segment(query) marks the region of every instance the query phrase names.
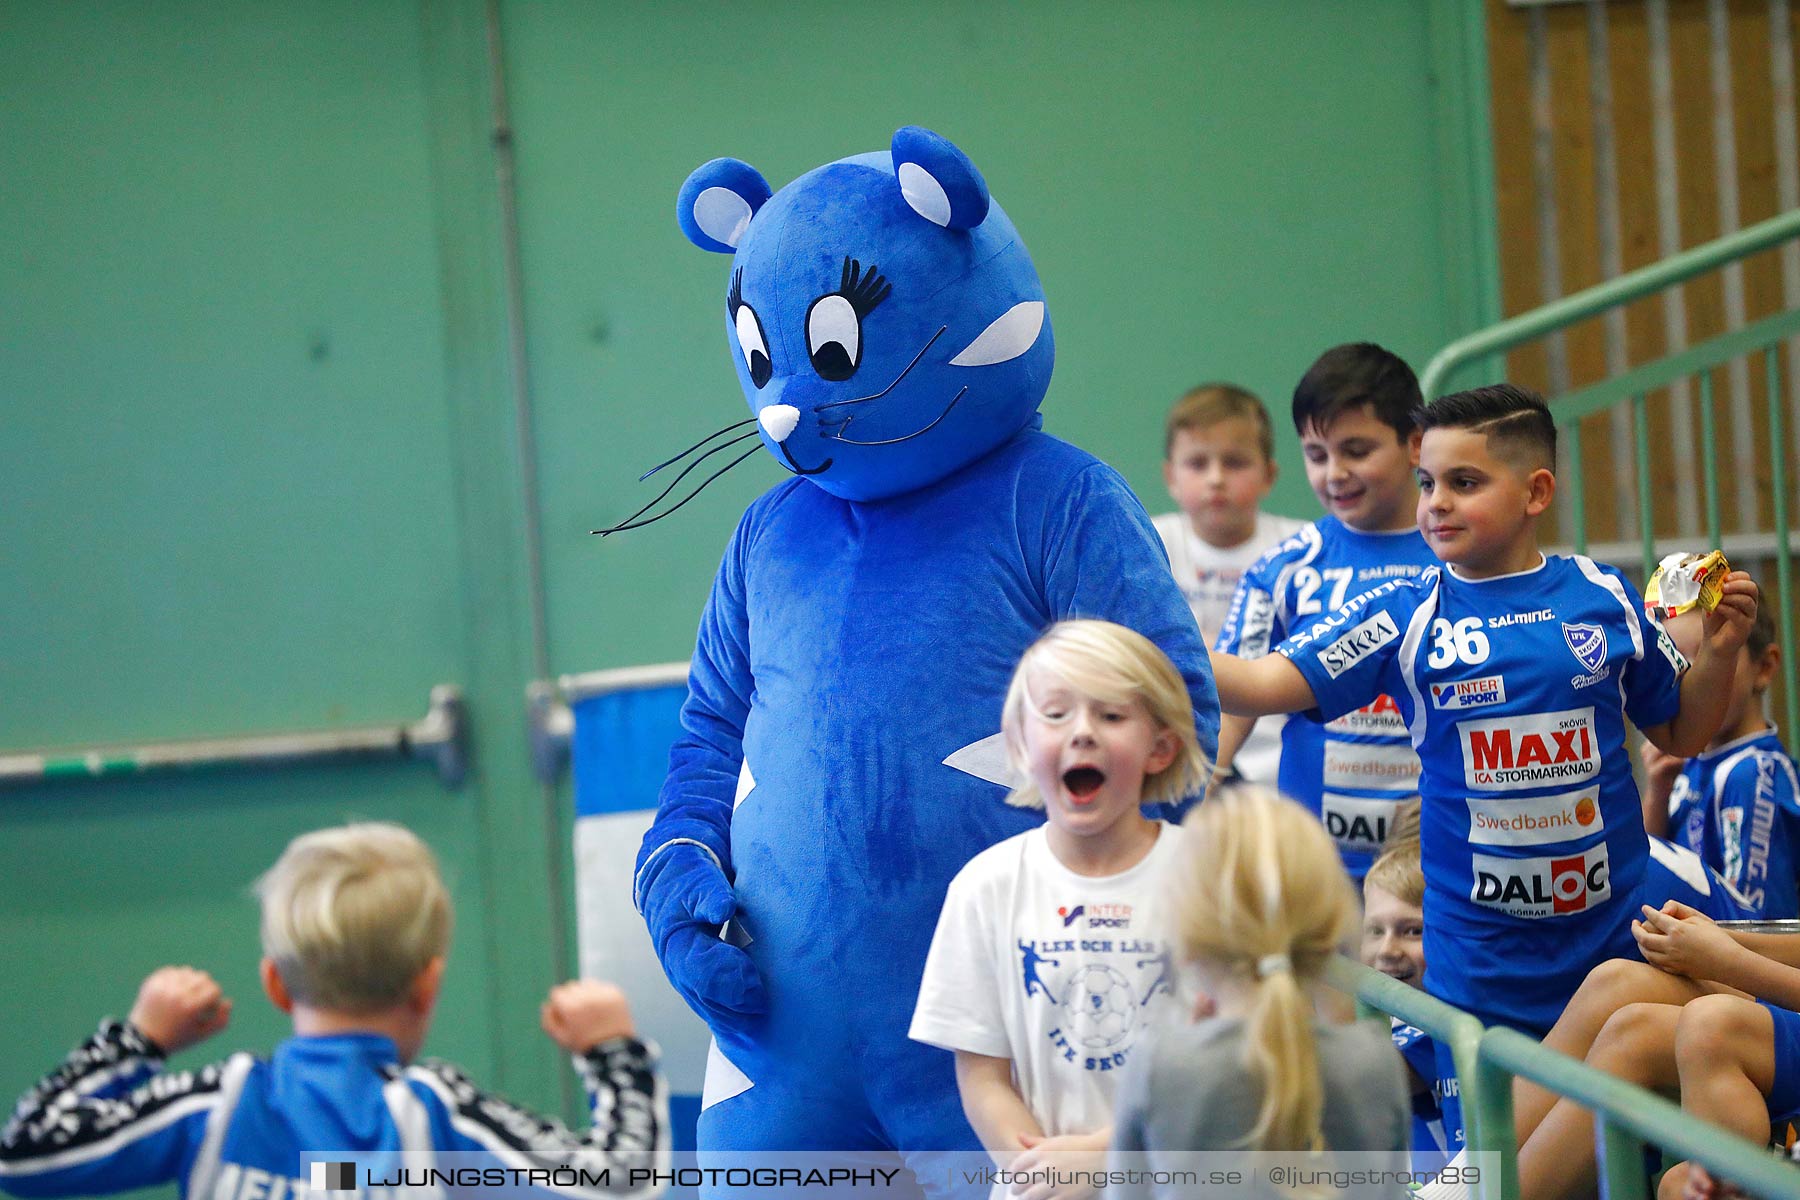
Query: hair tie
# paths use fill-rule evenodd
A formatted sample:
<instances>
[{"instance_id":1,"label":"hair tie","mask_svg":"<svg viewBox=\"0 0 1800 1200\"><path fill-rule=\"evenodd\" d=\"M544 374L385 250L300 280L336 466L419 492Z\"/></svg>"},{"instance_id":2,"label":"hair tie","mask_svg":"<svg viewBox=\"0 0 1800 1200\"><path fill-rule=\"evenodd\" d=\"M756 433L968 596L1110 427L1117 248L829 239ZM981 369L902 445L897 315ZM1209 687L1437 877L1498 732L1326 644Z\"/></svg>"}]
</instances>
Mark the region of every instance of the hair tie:
<instances>
[{"instance_id":1,"label":"hair tie","mask_svg":"<svg viewBox=\"0 0 1800 1200\"><path fill-rule=\"evenodd\" d=\"M1287 953L1272 953L1259 958L1256 963L1256 974L1259 979L1265 979L1277 973L1292 972L1292 961Z\"/></svg>"}]
</instances>

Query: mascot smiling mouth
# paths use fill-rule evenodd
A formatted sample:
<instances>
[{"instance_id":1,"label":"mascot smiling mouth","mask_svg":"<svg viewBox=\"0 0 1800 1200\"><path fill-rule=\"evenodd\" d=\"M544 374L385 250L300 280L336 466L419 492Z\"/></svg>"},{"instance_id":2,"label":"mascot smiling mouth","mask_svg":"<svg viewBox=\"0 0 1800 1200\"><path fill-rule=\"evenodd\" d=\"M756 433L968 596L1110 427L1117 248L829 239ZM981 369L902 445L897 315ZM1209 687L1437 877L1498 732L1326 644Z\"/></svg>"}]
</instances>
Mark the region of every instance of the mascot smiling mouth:
<instances>
[{"instance_id":1,"label":"mascot smiling mouth","mask_svg":"<svg viewBox=\"0 0 1800 1200\"><path fill-rule=\"evenodd\" d=\"M895 445L923 435L940 424L968 391L966 384L956 392L941 412L930 422L908 434L886 439L862 440L847 438L846 433L855 419L855 414L819 419L819 436L849 445L864 446L882 446ZM759 423L777 443L786 462L796 475L807 476L821 474L836 460L828 457L822 465L810 469L801 467L789 448L786 440L798 422L798 410L786 405L775 405L764 409L758 416ZM827 410L879 401L892 393L948 329L941 325L893 381L880 391L871 395L829 402L812 408L815 415ZM777 418L769 416L773 410L783 410Z\"/></svg>"}]
</instances>

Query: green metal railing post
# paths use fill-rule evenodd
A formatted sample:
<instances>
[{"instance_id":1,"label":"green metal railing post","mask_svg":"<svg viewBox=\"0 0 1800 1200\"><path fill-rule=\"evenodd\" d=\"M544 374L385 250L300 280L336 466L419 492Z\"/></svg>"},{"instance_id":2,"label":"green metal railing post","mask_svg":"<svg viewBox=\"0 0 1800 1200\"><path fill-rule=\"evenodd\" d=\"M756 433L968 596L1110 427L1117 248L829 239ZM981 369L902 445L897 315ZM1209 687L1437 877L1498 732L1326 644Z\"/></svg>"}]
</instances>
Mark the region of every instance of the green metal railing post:
<instances>
[{"instance_id":1,"label":"green metal railing post","mask_svg":"<svg viewBox=\"0 0 1800 1200\"><path fill-rule=\"evenodd\" d=\"M1477 1019L1416 988L1339 955L1327 965L1326 982L1357 999L1359 1012L1368 1009L1383 1015L1389 1014L1418 1028L1450 1049L1457 1073L1467 1148L1472 1152L1493 1152L1499 1156L1498 1179L1484 1173L1479 1192L1480 1200L1518 1200L1510 1074L1481 1059L1480 1048L1484 1028Z\"/></svg>"},{"instance_id":2,"label":"green metal railing post","mask_svg":"<svg viewBox=\"0 0 1800 1200\"><path fill-rule=\"evenodd\" d=\"M1666 1099L1544 1046L1515 1030L1501 1027L1483 1028L1475 1018L1419 990L1339 955L1327 965L1327 983L1357 998L1360 1010L1372 1008L1406 1021L1451 1048L1458 1076L1469 1153L1498 1155L1499 1172L1484 1169L1478 1191L1479 1200L1516 1200L1519 1193L1511 1095L1514 1076L1527 1079L1596 1114L1596 1161L1602 1194L1609 1200L1649 1200L1644 1148L1651 1143L1666 1151L1665 1157L1700 1162L1716 1175L1768 1200L1800 1200L1800 1169L1756 1145L1686 1112Z\"/></svg>"},{"instance_id":3,"label":"green metal railing post","mask_svg":"<svg viewBox=\"0 0 1800 1200\"><path fill-rule=\"evenodd\" d=\"M1756 1145L1688 1113L1667 1100L1543 1046L1515 1030L1491 1026L1482 1037L1480 1049L1482 1059L1524 1077L1605 1117L1596 1148L1601 1157L1597 1165L1612 1172L1607 1185L1627 1189L1610 1195L1643 1195L1628 1189L1643 1186L1642 1141L1654 1142L1678 1159L1698 1161L1715 1174L1769 1200L1800 1199L1800 1170ZM1636 1139L1635 1177L1629 1170L1627 1143Z\"/></svg>"},{"instance_id":4,"label":"green metal railing post","mask_svg":"<svg viewBox=\"0 0 1800 1200\"><path fill-rule=\"evenodd\" d=\"M1717 462L1715 406L1712 373L1710 369L1698 375L1702 423L1702 444L1705 510L1708 542L1707 547L1718 547L1722 540L1722 527Z\"/></svg>"},{"instance_id":5,"label":"green metal railing post","mask_svg":"<svg viewBox=\"0 0 1800 1200\"><path fill-rule=\"evenodd\" d=\"M1648 581L1657 561L1650 472L1651 466L1645 394L1639 393L1632 396L1632 416L1635 448L1638 504L1638 521L1642 547L1644 580Z\"/></svg>"},{"instance_id":6,"label":"green metal railing post","mask_svg":"<svg viewBox=\"0 0 1800 1200\"><path fill-rule=\"evenodd\" d=\"M1596 1113L1595 1120L1597 1159L1601 1200L1649 1200L1649 1183L1646 1172L1645 1143L1627 1129L1608 1119L1604 1113Z\"/></svg>"},{"instance_id":7,"label":"green metal railing post","mask_svg":"<svg viewBox=\"0 0 1800 1200\"><path fill-rule=\"evenodd\" d=\"M1800 646L1796 646L1792 562L1789 541L1789 487L1787 459L1786 405L1781 386L1779 343L1772 343L1764 349L1767 381L1767 400L1769 408L1769 429L1779 602L1779 632L1783 649L1782 666L1785 700L1785 729L1790 740L1800 735L1800 694L1796 687L1796 659L1800 657Z\"/></svg>"},{"instance_id":8,"label":"green metal railing post","mask_svg":"<svg viewBox=\"0 0 1800 1200\"><path fill-rule=\"evenodd\" d=\"M1587 539L1585 512L1585 494L1581 428L1580 417L1567 424L1563 431L1568 452L1570 486L1567 493L1572 507L1572 522L1574 530L1574 546L1577 554L1586 555Z\"/></svg>"},{"instance_id":9,"label":"green metal railing post","mask_svg":"<svg viewBox=\"0 0 1800 1200\"><path fill-rule=\"evenodd\" d=\"M1451 373L1471 360L1489 357L1622 304L1662 290L1731 261L1737 260L1800 236L1800 209L1796 209L1499 323L1452 342L1433 357L1421 375L1421 388L1427 400L1437 398Z\"/></svg>"}]
</instances>

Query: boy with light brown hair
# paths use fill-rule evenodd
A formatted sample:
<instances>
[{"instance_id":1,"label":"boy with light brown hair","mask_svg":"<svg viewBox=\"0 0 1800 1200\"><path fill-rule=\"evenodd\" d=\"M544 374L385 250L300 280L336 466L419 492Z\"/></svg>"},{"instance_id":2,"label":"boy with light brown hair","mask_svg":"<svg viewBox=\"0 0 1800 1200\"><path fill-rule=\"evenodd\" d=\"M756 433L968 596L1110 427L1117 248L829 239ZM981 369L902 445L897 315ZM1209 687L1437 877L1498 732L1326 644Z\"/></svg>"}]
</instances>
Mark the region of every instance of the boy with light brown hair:
<instances>
[{"instance_id":1,"label":"boy with light brown hair","mask_svg":"<svg viewBox=\"0 0 1800 1200\"><path fill-rule=\"evenodd\" d=\"M667 1167L667 1096L653 1047L637 1039L623 993L609 984L580 980L552 990L541 1011L545 1033L571 1054L591 1098L594 1125L583 1136L480 1091L454 1067L436 1061L413 1062L427 1034L443 979L451 926L451 904L430 849L400 825L361 822L298 836L255 887L262 906L261 983L272 1004L292 1016L295 1034L264 1060L244 1052L195 1071L165 1073L164 1058L224 1030L233 1005L208 973L188 967L163 967L145 979L126 1023L110 1020L20 1100L0 1137L0 1188L19 1197L111 1193L178 1180L184 1196L202 1200L293 1200L341 1181L321 1179L322 1161L380 1152L467 1152L490 1156L504 1166L547 1173L530 1181L570 1197L639 1193L632 1168ZM574 1187L549 1180L550 1168L573 1173Z\"/></svg>"},{"instance_id":2,"label":"boy with light brown hair","mask_svg":"<svg viewBox=\"0 0 1800 1200\"><path fill-rule=\"evenodd\" d=\"M1261 507L1277 478L1272 420L1257 395L1233 383L1213 382L1193 387L1172 405L1165 422L1164 483L1179 510L1151 518L1169 557L1175 580L1187 600L1208 647L1218 638L1243 575L1263 554L1306 526L1304 521L1265 512ZM1244 778L1274 782L1280 765L1282 717L1261 721L1236 753L1236 768Z\"/></svg>"}]
</instances>

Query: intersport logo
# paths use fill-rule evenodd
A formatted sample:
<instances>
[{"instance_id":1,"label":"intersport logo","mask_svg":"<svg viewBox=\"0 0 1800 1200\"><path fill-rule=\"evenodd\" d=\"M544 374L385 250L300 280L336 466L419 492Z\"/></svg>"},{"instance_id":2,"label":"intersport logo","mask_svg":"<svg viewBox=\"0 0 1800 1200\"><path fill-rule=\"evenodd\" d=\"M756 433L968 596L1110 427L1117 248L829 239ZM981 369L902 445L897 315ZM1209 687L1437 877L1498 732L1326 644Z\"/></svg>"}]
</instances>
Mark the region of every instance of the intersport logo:
<instances>
[{"instance_id":1,"label":"intersport logo","mask_svg":"<svg viewBox=\"0 0 1800 1200\"><path fill-rule=\"evenodd\" d=\"M1474 883L1470 898L1479 905L1515 916L1532 919L1571 915L1591 908L1611 898L1609 863L1604 843L1577 855L1534 858L1503 858L1480 854L1472 855Z\"/></svg>"},{"instance_id":2,"label":"intersport logo","mask_svg":"<svg viewBox=\"0 0 1800 1200\"><path fill-rule=\"evenodd\" d=\"M1457 723L1468 788L1490 791L1529 789L1560 783L1581 783L1597 778L1601 765L1592 707L1555 712L1463 721Z\"/></svg>"},{"instance_id":3,"label":"intersport logo","mask_svg":"<svg viewBox=\"0 0 1800 1200\"><path fill-rule=\"evenodd\" d=\"M1441 710L1471 709L1505 702L1506 697L1504 676L1495 675L1475 679L1445 683L1433 683L1430 689L1434 706Z\"/></svg>"}]
</instances>

